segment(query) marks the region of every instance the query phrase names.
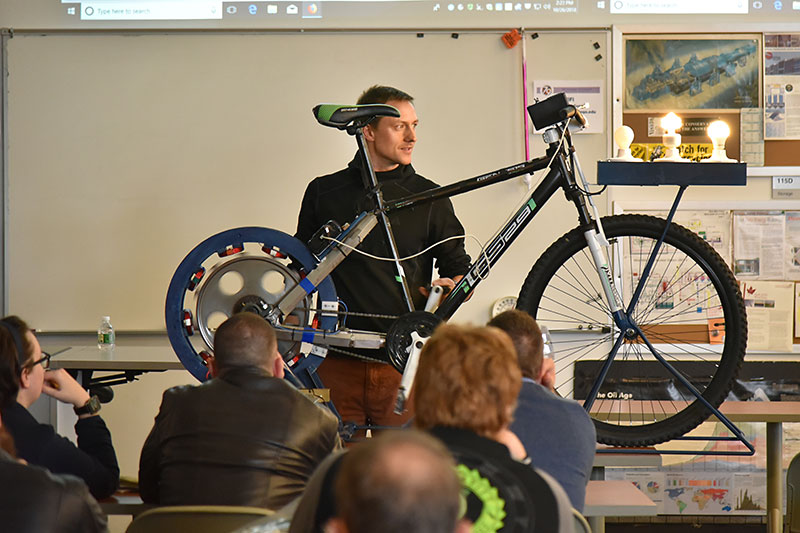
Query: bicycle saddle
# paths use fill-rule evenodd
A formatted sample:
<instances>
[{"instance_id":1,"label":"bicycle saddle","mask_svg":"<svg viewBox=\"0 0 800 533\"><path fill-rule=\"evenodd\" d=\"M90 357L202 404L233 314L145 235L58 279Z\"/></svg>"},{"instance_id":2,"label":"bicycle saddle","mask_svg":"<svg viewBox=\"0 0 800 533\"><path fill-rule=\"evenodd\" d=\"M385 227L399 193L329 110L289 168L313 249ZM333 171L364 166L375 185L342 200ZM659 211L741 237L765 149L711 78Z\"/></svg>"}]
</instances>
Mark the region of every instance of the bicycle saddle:
<instances>
[{"instance_id":1,"label":"bicycle saddle","mask_svg":"<svg viewBox=\"0 0 800 533\"><path fill-rule=\"evenodd\" d=\"M333 127L343 130L353 123L357 123L358 126L363 126L367 124L377 117L384 116L399 117L400 113L397 109L391 106L383 104L349 105L321 104L313 107L313 112L316 119L322 125Z\"/></svg>"}]
</instances>

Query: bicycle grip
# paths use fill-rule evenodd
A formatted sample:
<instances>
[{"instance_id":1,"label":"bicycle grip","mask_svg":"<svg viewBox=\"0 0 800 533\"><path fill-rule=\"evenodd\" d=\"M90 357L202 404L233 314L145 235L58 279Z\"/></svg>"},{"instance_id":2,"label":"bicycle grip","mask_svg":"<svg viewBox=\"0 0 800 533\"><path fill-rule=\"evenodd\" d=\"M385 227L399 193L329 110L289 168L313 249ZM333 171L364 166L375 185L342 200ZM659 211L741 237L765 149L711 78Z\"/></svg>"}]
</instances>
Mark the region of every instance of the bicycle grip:
<instances>
[{"instance_id":1,"label":"bicycle grip","mask_svg":"<svg viewBox=\"0 0 800 533\"><path fill-rule=\"evenodd\" d=\"M560 114L561 114L563 120L574 118L582 127L586 126L587 122L585 118L578 108L573 105L569 105L561 110Z\"/></svg>"}]
</instances>

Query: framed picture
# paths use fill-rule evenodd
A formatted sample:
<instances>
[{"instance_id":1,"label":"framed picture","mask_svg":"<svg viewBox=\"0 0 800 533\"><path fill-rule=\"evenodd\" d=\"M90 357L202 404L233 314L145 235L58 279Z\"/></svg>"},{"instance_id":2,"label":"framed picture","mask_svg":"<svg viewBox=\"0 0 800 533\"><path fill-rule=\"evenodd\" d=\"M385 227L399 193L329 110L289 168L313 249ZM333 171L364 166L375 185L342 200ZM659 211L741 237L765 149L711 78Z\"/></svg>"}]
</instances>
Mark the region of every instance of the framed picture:
<instances>
[{"instance_id":1,"label":"framed picture","mask_svg":"<svg viewBox=\"0 0 800 533\"><path fill-rule=\"evenodd\" d=\"M670 36L660 35L630 35L625 37L623 66L624 70L624 112L653 112L687 110L729 111L760 107L761 97L761 37L757 34L715 35L694 35L683 34Z\"/></svg>"}]
</instances>

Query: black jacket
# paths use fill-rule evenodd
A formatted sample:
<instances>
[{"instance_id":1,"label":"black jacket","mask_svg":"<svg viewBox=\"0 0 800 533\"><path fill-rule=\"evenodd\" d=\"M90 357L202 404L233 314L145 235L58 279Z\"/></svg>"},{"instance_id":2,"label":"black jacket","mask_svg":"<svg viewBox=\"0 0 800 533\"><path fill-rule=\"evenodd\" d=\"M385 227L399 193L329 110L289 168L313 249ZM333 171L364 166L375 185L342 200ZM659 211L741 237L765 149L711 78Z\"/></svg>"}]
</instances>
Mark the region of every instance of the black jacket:
<instances>
[{"instance_id":1,"label":"black jacket","mask_svg":"<svg viewBox=\"0 0 800 533\"><path fill-rule=\"evenodd\" d=\"M21 464L0 449L0 523L0 527L4 531L19 533L103 533L108 531L106 518L82 481L75 477L67 475L54 475L42 468Z\"/></svg>"},{"instance_id":2,"label":"black jacket","mask_svg":"<svg viewBox=\"0 0 800 533\"><path fill-rule=\"evenodd\" d=\"M169 505L245 505L277 509L299 495L317 464L340 445L337 420L330 412L314 403L282 379L274 378L255 368L231 370L198 386L179 386L166 390L155 423L142 449L139 471L140 495L145 502Z\"/></svg>"},{"instance_id":3,"label":"black jacket","mask_svg":"<svg viewBox=\"0 0 800 533\"><path fill-rule=\"evenodd\" d=\"M299 215L296 237L306 243L325 222L333 219L341 225L351 222L357 214L372 207L363 185L360 160L356 157L345 170L315 179L307 186ZM407 312L394 263L374 260L353 252L331 274L339 298L350 311L397 315ZM464 234L464 228L456 217L450 199L443 199L395 212L389 215L400 257L412 255L445 238ZM402 263L417 310L424 306L425 298L419 293L418 287L430 285L434 257L441 277L452 277L465 274L470 263L462 238L441 244L422 256ZM391 171L376 173L384 199L391 200L434 188L436 184L416 174L411 165L402 165ZM384 230L378 224L358 249L382 257L392 257ZM349 328L386 332L391 320L362 317L349 317L346 324Z\"/></svg>"},{"instance_id":4,"label":"black jacket","mask_svg":"<svg viewBox=\"0 0 800 533\"><path fill-rule=\"evenodd\" d=\"M431 434L441 440L454 456L466 499L465 517L475 524L475 530L489 530L507 533L563 533L572 531L571 505L566 494L557 482L545 473L513 459L505 445L463 429L438 426L430 429Z\"/></svg>"},{"instance_id":5,"label":"black jacket","mask_svg":"<svg viewBox=\"0 0 800 533\"><path fill-rule=\"evenodd\" d=\"M100 500L113 494L118 485L120 472L110 433L101 417L95 416L79 419L75 425L75 430L78 440L77 448L70 440L57 434L52 426L38 423L32 415L21 404L16 403L2 410L2 422L13 438L17 449L17 455L31 464L44 467L54 473L75 475L86 482L92 495Z\"/></svg>"}]
</instances>

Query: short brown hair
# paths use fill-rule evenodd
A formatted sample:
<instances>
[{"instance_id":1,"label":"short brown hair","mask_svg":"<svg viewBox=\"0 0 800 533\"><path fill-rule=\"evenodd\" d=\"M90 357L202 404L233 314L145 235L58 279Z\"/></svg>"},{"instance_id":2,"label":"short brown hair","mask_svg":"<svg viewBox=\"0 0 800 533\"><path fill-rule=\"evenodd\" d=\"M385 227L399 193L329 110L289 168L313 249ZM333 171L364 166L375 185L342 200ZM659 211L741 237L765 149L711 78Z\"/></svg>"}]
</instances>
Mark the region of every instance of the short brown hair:
<instances>
[{"instance_id":1,"label":"short brown hair","mask_svg":"<svg viewBox=\"0 0 800 533\"><path fill-rule=\"evenodd\" d=\"M443 444L427 434L415 430L386 431L379 436L356 445L345 454L335 482L336 492L337 514L344 522L350 533L367 533L379 530L385 533L451 533L455 530L459 515L461 484L457 475L453 458Z\"/></svg>"},{"instance_id":2,"label":"short brown hair","mask_svg":"<svg viewBox=\"0 0 800 533\"><path fill-rule=\"evenodd\" d=\"M516 309L512 309L497 315L487 324L505 331L510 337L516 350L520 367L523 376L535 380L539 378L543 360L543 342L541 330L536 321L531 315L524 311Z\"/></svg>"},{"instance_id":3,"label":"short brown hair","mask_svg":"<svg viewBox=\"0 0 800 533\"><path fill-rule=\"evenodd\" d=\"M358 105L369 104L385 104L390 101L405 101L413 103L413 97L405 92L390 86L373 85L362 93L357 102Z\"/></svg>"},{"instance_id":4,"label":"short brown hair","mask_svg":"<svg viewBox=\"0 0 800 533\"><path fill-rule=\"evenodd\" d=\"M269 365L273 362L277 345L276 335L271 325L263 318L253 313L247 312L240 312L229 318L217 328L214 338L214 358L220 370L241 367L260 367L269 369Z\"/></svg>"},{"instance_id":5,"label":"short brown hair","mask_svg":"<svg viewBox=\"0 0 800 533\"><path fill-rule=\"evenodd\" d=\"M470 430L480 435L492 438L502 429L510 424L512 414L521 385L521 375L513 345L506 334L496 328L463 326L445 324L438 327L422 349L414 389L415 424L424 430L436 426L444 426Z\"/></svg>"}]
</instances>

